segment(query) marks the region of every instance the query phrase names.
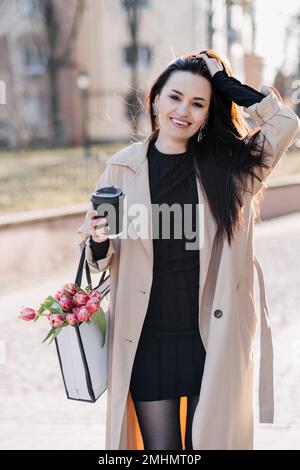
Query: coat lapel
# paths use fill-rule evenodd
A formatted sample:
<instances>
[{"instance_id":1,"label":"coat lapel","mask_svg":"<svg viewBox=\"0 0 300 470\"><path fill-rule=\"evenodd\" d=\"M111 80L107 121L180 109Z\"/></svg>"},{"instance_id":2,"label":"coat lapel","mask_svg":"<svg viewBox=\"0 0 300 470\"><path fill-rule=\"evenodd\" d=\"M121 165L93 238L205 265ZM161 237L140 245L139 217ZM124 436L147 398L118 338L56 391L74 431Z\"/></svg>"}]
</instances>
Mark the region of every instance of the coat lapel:
<instances>
[{"instance_id":1,"label":"coat lapel","mask_svg":"<svg viewBox=\"0 0 300 470\"><path fill-rule=\"evenodd\" d=\"M133 231L133 238L138 238L143 245L148 258L152 266L153 260L152 224L152 211L150 190L148 172L148 164L147 157L140 166L136 175L127 189L126 195L128 210L133 204L137 204L147 212L145 233L142 233L139 227L141 221L139 213L128 215L129 224L128 227L129 236L132 236ZM142 148L142 152L144 152L146 148Z\"/></svg>"},{"instance_id":2,"label":"coat lapel","mask_svg":"<svg viewBox=\"0 0 300 470\"><path fill-rule=\"evenodd\" d=\"M140 240L144 248L151 265L153 265L152 218L152 211L149 176L147 153L150 141L158 134L158 130L154 130L143 142L137 142L124 149L114 155L109 159L109 163L112 164L127 166L135 173L130 183L126 188L126 195L127 211L133 204L137 204L146 209L148 224L147 222L146 233L142 233L138 227L140 220L135 214L128 215L129 222L128 227L129 234L135 238Z\"/></svg>"}]
</instances>

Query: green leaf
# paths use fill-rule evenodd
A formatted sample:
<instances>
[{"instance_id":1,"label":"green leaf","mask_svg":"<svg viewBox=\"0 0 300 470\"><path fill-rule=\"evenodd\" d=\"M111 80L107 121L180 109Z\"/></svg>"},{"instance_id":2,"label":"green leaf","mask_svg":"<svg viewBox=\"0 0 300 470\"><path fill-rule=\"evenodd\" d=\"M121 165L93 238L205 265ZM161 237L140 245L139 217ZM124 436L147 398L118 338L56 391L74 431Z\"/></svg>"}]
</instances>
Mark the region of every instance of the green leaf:
<instances>
[{"instance_id":1,"label":"green leaf","mask_svg":"<svg viewBox=\"0 0 300 470\"><path fill-rule=\"evenodd\" d=\"M53 335L56 329L53 327L52 327L50 331L48 333L44 340L41 342L43 343Z\"/></svg>"},{"instance_id":2,"label":"green leaf","mask_svg":"<svg viewBox=\"0 0 300 470\"><path fill-rule=\"evenodd\" d=\"M49 308L53 303L57 303L57 300L52 296L50 295L41 303L39 311L43 312L45 310Z\"/></svg>"},{"instance_id":3,"label":"green leaf","mask_svg":"<svg viewBox=\"0 0 300 470\"><path fill-rule=\"evenodd\" d=\"M50 308L49 306L49 310L53 311L51 310L53 309L57 310L57 313L65 314L64 313L63 309L59 303L55 300L52 304Z\"/></svg>"},{"instance_id":4,"label":"green leaf","mask_svg":"<svg viewBox=\"0 0 300 470\"><path fill-rule=\"evenodd\" d=\"M55 308L50 307L49 310L52 313L61 315L64 319L65 318L66 312L62 311L64 310L59 310Z\"/></svg>"},{"instance_id":5,"label":"green leaf","mask_svg":"<svg viewBox=\"0 0 300 470\"><path fill-rule=\"evenodd\" d=\"M42 314L44 310L41 312L39 311L41 310L37 310L37 313L35 318L34 321L35 322L39 319Z\"/></svg>"},{"instance_id":6,"label":"green leaf","mask_svg":"<svg viewBox=\"0 0 300 470\"><path fill-rule=\"evenodd\" d=\"M105 341L107 328L106 319L103 309L100 306L99 309L95 312L93 314L91 318L97 325L100 329L102 333L103 339L102 344L102 348L105 344Z\"/></svg>"},{"instance_id":7,"label":"green leaf","mask_svg":"<svg viewBox=\"0 0 300 470\"><path fill-rule=\"evenodd\" d=\"M41 304L38 311L41 313L45 310L47 310L51 304L52 303L47 297Z\"/></svg>"},{"instance_id":8,"label":"green leaf","mask_svg":"<svg viewBox=\"0 0 300 470\"><path fill-rule=\"evenodd\" d=\"M64 311L56 299L52 296L50 295L42 302L38 310L38 314L36 319L38 319L42 313L46 310L50 310L51 307L56 309L60 311L58 312L61 313Z\"/></svg>"},{"instance_id":9,"label":"green leaf","mask_svg":"<svg viewBox=\"0 0 300 470\"><path fill-rule=\"evenodd\" d=\"M90 283L85 287L85 291L88 293L91 292L92 288L92 285Z\"/></svg>"},{"instance_id":10,"label":"green leaf","mask_svg":"<svg viewBox=\"0 0 300 470\"><path fill-rule=\"evenodd\" d=\"M59 327L61 328L56 328L54 334L53 334L51 339L49 343L47 344L50 344L57 336L61 331L63 327Z\"/></svg>"}]
</instances>

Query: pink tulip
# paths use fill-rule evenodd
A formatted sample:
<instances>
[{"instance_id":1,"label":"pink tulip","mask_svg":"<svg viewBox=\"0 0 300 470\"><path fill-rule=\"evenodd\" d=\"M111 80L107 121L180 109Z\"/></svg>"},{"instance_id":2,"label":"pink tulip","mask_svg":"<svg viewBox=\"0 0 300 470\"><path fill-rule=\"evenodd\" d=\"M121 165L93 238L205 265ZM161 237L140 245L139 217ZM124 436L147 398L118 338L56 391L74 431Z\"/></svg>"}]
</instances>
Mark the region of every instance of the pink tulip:
<instances>
[{"instance_id":1,"label":"pink tulip","mask_svg":"<svg viewBox=\"0 0 300 470\"><path fill-rule=\"evenodd\" d=\"M63 286L62 290L66 291L67 293L73 296L77 291L78 290L76 285L72 283L68 283Z\"/></svg>"},{"instance_id":2,"label":"pink tulip","mask_svg":"<svg viewBox=\"0 0 300 470\"><path fill-rule=\"evenodd\" d=\"M89 300L89 296L83 292L82 291L78 291L73 297L73 302L78 306L82 306L86 305L87 301Z\"/></svg>"},{"instance_id":3,"label":"pink tulip","mask_svg":"<svg viewBox=\"0 0 300 470\"><path fill-rule=\"evenodd\" d=\"M48 318L52 326L52 327L56 328L63 327L64 325L64 321L63 317L59 314L51 314L47 316L49 317Z\"/></svg>"},{"instance_id":4,"label":"pink tulip","mask_svg":"<svg viewBox=\"0 0 300 470\"><path fill-rule=\"evenodd\" d=\"M63 293L65 292L59 291L58 292L54 294L54 298L58 301L60 301L62 296L66 294Z\"/></svg>"},{"instance_id":5,"label":"pink tulip","mask_svg":"<svg viewBox=\"0 0 300 470\"><path fill-rule=\"evenodd\" d=\"M87 310L92 313L97 311L99 308L100 304L99 300L95 300L91 299L87 302L86 306Z\"/></svg>"},{"instance_id":6,"label":"pink tulip","mask_svg":"<svg viewBox=\"0 0 300 470\"><path fill-rule=\"evenodd\" d=\"M92 291L87 295L89 295L89 299L91 299L96 300L94 299L100 300L101 298L101 294L100 292L95 290L96 291Z\"/></svg>"},{"instance_id":7,"label":"pink tulip","mask_svg":"<svg viewBox=\"0 0 300 470\"><path fill-rule=\"evenodd\" d=\"M77 315L74 313L68 313L66 316L66 320L68 324L73 326L78 324L78 322Z\"/></svg>"},{"instance_id":8,"label":"pink tulip","mask_svg":"<svg viewBox=\"0 0 300 470\"><path fill-rule=\"evenodd\" d=\"M80 322L84 322L88 320L91 316L91 314L87 309L86 307L82 307L78 310L77 314L77 318Z\"/></svg>"},{"instance_id":9,"label":"pink tulip","mask_svg":"<svg viewBox=\"0 0 300 470\"><path fill-rule=\"evenodd\" d=\"M23 306L19 315L18 314L18 318L20 318L27 321L30 321L35 319L37 314L37 311L32 308Z\"/></svg>"},{"instance_id":10,"label":"pink tulip","mask_svg":"<svg viewBox=\"0 0 300 470\"><path fill-rule=\"evenodd\" d=\"M66 295L62 295L61 300L60 298L59 303L63 309L63 310L67 311L72 309L74 305L73 304L72 300Z\"/></svg>"},{"instance_id":11,"label":"pink tulip","mask_svg":"<svg viewBox=\"0 0 300 470\"><path fill-rule=\"evenodd\" d=\"M73 307L72 311L69 313L72 313L77 314L78 310L82 307L77 306L75 307Z\"/></svg>"}]
</instances>

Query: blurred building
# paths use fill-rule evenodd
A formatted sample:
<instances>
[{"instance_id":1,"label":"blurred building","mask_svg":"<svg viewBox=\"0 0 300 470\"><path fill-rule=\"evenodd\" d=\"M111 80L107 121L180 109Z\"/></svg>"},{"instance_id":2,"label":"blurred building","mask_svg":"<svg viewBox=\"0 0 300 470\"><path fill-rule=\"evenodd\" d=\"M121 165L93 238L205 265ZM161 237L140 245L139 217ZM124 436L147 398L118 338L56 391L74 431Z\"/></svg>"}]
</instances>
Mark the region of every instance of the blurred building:
<instances>
[{"instance_id":1,"label":"blurred building","mask_svg":"<svg viewBox=\"0 0 300 470\"><path fill-rule=\"evenodd\" d=\"M0 79L6 83L6 105L0 105L0 143L9 147L17 147L29 145L48 145L53 143L53 127L56 126L57 144L68 142L75 142L80 130L79 101L76 83L76 66L72 64L73 46L68 54L67 60L58 67L53 81L53 75L49 70L50 51L51 45L55 44L55 54L57 58L61 57L66 46L73 22L76 0L68 0L68 8L65 8L66 4L57 0L0 0L0 50L1 54L0 69ZM49 31L46 26L48 20L57 26L54 29L54 37L49 36ZM51 11L51 3L55 8L55 17ZM53 112L53 108L57 107L57 111ZM54 126L53 120L57 121Z\"/></svg>"},{"instance_id":2,"label":"blurred building","mask_svg":"<svg viewBox=\"0 0 300 470\"><path fill-rule=\"evenodd\" d=\"M45 143L78 144L84 139L95 142L126 140L132 129L132 118L128 109L136 90L142 104L137 130L142 134L150 129L143 107L145 93L158 73L175 57L189 51L197 52L206 47L214 48L229 60L237 77L256 87L260 86L262 74L262 59L255 54L255 14L253 0L137 0L137 16L128 15L126 0L68 0L64 3L57 0L0 0L0 49L1 55L0 78L10 84L7 88L7 106L0 106L0 141L7 139L12 146ZM43 2L55 6L58 36L56 55L60 58L72 30L78 5L82 6L69 49L69 57L56 73L55 88L49 68L49 34L40 7ZM85 78L85 87L78 88L84 83L82 79L78 81L78 74Z\"/></svg>"}]
</instances>

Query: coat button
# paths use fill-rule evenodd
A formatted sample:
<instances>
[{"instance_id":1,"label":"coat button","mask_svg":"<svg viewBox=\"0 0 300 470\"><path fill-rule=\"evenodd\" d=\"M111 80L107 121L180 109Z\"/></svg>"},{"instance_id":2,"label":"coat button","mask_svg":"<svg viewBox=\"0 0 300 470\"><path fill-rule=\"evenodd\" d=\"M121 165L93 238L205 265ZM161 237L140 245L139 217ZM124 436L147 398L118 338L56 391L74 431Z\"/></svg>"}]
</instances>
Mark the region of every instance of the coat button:
<instances>
[{"instance_id":1,"label":"coat button","mask_svg":"<svg viewBox=\"0 0 300 470\"><path fill-rule=\"evenodd\" d=\"M215 310L214 315L216 318L221 318L223 314L224 313L220 310Z\"/></svg>"}]
</instances>

